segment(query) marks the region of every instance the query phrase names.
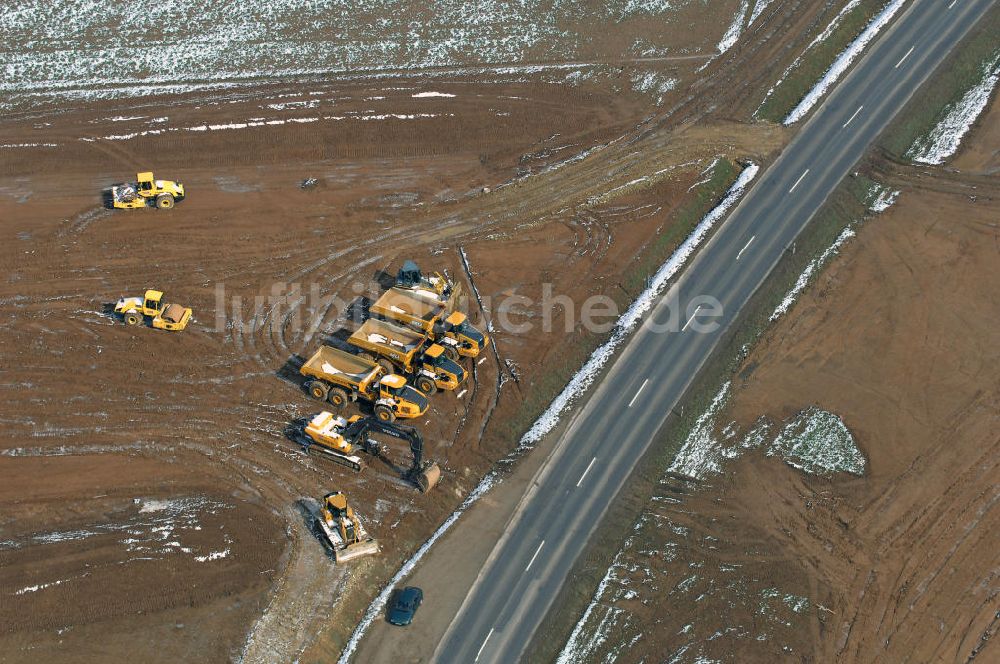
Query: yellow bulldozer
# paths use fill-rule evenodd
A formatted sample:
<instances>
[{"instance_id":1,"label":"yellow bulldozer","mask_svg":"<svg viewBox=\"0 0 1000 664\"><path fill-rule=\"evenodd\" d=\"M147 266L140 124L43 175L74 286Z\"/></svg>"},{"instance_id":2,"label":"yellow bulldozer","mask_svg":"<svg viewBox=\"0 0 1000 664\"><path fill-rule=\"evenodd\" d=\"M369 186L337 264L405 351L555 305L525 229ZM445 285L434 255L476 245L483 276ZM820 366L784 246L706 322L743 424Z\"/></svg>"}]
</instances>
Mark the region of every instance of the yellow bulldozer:
<instances>
[{"instance_id":1,"label":"yellow bulldozer","mask_svg":"<svg viewBox=\"0 0 1000 664\"><path fill-rule=\"evenodd\" d=\"M336 563L346 562L363 556L376 554L380 550L377 541L367 533L354 511L348 504L346 496L340 491L324 495L324 503L317 517L317 522L324 537L332 549Z\"/></svg>"},{"instance_id":2,"label":"yellow bulldozer","mask_svg":"<svg viewBox=\"0 0 1000 664\"><path fill-rule=\"evenodd\" d=\"M183 184L175 181L155 179L153 172L141 172L136 174L136 184L129 183L116 185L111 188L111 203L113 208L122 209L131 209L144 208L152 206L161 209L169 209L186 196Z\"/></svg>"},{"instance_id":3,"label":"yellow bulldozer","mask_svg":"<svg viewBox=\"0 0 1000 664\"><path fill-rule=\"evenodd\" d=\"M175 331L179 331L185 329L192 316L192 309L177 304L163 303L163 292L152 289L147 289L142 297L122 297L116 302L114 310L116 315L120 316L128 326L134 326L140 324L147 318L151 319L151 324L153 328Z\"/></svg>"}]
</instances>

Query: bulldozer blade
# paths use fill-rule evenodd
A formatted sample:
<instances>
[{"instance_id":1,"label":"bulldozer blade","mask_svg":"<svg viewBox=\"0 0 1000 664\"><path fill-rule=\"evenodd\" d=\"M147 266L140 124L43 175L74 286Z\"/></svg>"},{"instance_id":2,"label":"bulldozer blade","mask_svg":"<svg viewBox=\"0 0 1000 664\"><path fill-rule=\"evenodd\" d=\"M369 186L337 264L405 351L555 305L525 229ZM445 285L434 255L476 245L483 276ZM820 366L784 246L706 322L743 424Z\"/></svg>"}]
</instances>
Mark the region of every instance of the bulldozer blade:
<instances>
[{"instance_id":1,"label":"bulldozer blade","mask_svg":"<svg viewBox=\"0 0 1000 664\"><path fill-rule=\"evenodd\" d=\"M421 492L425 493L434 487L439 481L441 472L439 467L436 463L432 463L424 468L422 471L417 474L415 478Z\"/></svg>"},{"instance_id":2,"label":"bulldozer blade","mask_svg":"<svg viewBox=\"0 0 1000 664\"><path fill-rule=\"evenodd\" d=\"M377 554L379 551L379 546L376 540L372 539L367 541L350 544L343 548L334 550L334 556L337 563L347 562L364 556Z\"/></svg>"}]
</instances>

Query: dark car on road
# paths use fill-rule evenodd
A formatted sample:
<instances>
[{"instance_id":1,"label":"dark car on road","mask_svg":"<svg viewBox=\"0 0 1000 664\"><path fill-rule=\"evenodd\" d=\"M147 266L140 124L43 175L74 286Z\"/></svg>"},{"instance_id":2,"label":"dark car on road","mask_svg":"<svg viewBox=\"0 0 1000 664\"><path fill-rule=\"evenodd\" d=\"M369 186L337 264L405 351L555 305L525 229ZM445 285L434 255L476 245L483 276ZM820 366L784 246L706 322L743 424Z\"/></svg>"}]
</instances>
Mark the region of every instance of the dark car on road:
<instances>
[{"instance_id":1,"label":"dark car on road","mask_svg":"<svg viewBox=\"0 0 1000 664\"><path fill-rule=\"evenodd\" d=\"M390 623L401 626L409 625L412 621L415 613L421 604L423 597L422 589L415 587L406 587L397 592L388 609L387 616Z\"/></svg>"}]
</instances>

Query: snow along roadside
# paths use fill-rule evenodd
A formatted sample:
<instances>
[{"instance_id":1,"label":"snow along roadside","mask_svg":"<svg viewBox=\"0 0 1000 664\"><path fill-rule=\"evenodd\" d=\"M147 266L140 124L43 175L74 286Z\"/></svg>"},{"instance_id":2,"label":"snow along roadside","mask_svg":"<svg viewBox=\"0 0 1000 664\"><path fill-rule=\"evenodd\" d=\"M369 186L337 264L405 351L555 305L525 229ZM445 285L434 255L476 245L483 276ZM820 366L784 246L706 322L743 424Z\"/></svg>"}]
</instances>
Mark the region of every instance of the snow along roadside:
<instances>
[{"instance_id":1,"label":"snow along roadside","mask_svg":"<svg viewBox=\"0 0 1000 664\"><path fill-rule=\"evenodd\" d=\"M784 126L790 125L800 120L810 111L826 92L845 72L866 47L891 20L902 7L906 0L892 0L869 24L856 40L849 45L837 58L826 73L789 114L783 121Z\"/></svg>"},{"instance_id":2,"label":"snow along roadside","mask_svg":"<svg viewBox=\"0 0 1000 664\"><path fill-rule=\"evenodd\" d=\"M635 301L617 322L610 339L597 349L579 371L520 440L520 447L526 447L535 444L555 427L564 411L570 406L577 396L585 393L594 380L616 351L638 324L645 313L651 308L666 285L677 273L706 237L709 232L739 198L760 170L758 164L750 163L744 170L719 204L707 214L691 234L652 278L650 285Z\"/></svg>"},{"instance_id":3,"label":"snow along roadside","mask_svg":"<svg viewBox=\"0 0 1000 664\"><path fill-rule=\"evenodd\" d=\"M573 397L587 389L618 347L639 322L641 318L652 306L670 278L674 276L704 239L713 226L717 223L740 197L759 171L758 164L750 163L742 172L720 203L707 214L691 234L660 269L652 280L650 285L620 318L610 339L598 349L541 416L521 439L519 450L536 442L557 424L562 413L573 402ZM437 540L449 530L462 514L502 480L496 472L490 472L464 501L398 571L369 606L341 654L337 664L348 664L364 635L383 610L392 592L399 583L408 576Z\"/></svg>"},{"instance_id":4,"label":"snow along roadside","mask_svg":"<svg viewBox=\"0 0 1000 664\"><path fill-rule=\"evenodd\" d=\"M932 165L941 165L957 152L962 140L985 109L1000 78L1000 52L991 61L982 67L983 79L966 93L946 114L928 135L917 140L906 155L917 162Z\"/></svg>"}]
</instances>

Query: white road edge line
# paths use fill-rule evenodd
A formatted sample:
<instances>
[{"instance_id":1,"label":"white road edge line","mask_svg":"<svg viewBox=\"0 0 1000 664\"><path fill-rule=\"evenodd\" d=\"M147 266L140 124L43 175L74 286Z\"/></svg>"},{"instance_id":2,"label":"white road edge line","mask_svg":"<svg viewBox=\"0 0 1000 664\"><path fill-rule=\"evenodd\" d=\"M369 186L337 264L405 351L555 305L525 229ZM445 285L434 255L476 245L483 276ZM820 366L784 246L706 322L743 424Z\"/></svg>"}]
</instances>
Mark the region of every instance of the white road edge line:
<instances>
[{"instance_id":1,"label":"white road edge line","mask_svg":"<svg viewBox=\"0 0 1000 664\"><path fill-rule=\"evenodd\" d=\"M842 126L842 128L846 128L857 116L863 108L861 104L855 112Z\"/></svg>"},{"instance_id":2,"label":"white road edge line","mask_svg":"<svg viewBox=\"0 0 1000 664\"><path fill-rule=\"evenodd\" d=\"M911 47L903 57L898 61L894 67L895 68L899 68L899 67L909 56L914 50L916 46L911 46Z\"/></svg>"},{"instance_id":3,"label":"white road edge line","mask_svg":"<svg viewBox=\"0 0 1000 664\"><path fill-rule=\"evenodd\" d=\"M950 9L956 4L957 0L952 0L952 1L947 7L947 9Z\"/></svg>"},{"instance_id":4,"label":"white road edge line","mask_svg":"<svg viewBox=\"0 0 1000 664\"><path fill-rule=\"evenodd\" d=\"M596 457L593 457L590 463L584 472L581 476L576 485L578 487L579 487L596 460Z\"/></svg>"},{"instance_id":5,"label":"white road edge line","mask_svg":"<svg viewBox=\"0 0 1000 664\"><path fill-rule=\"evenodd\" d=\"M755 235L750 238L750 240L744 246L740 251L737 256L736 259L738 261L742 255L754 240L756 236Z\"/></svg>"},{"instance_id":6,"label":"white road edge line","mask_svg":"<svg viewBox=\"0 0 1000 664\"><path fill-rule=\"evenodd\" d=\"M478 662L480 656L486 644L494 631L494 628L491 628L487 636L484 640L479 650L475 659Z\"/></svg>"},{"instance_id":7,"label":"white road edge line","mask_svg":"<svg viewBox=\"0 0 1000 664\"><path fill-rule=\"evenodd\" d=\"M544 544L544 539L539 545L531 559L525 569L526 573L530 568L537 557Z\"/></svg>"},{"instance_id":8,"label":"white road edge line","mask_svg":"<svg viewBox=\"0 0 1000 664\"><path fill-rule=\"evenodd\" d=\"M646 379L635 394L632 399L629 403L627 407L632 407L632 406L645 387L649 381L649 379Z\"/></svg>"},{"instance_id":9,"label":"white road edge line","mask_svg":"<svg viewBox=\"0 0 1000 664\"><path fill-rule=\"evenodd\" d=\"M790 189L788 193L792 193L794 190L801 182L806 176L809 172L810 169L807 168L800 177Z\"/></svg>"},{"instance_id":10,"label":"white road edge line","mask_svg":"<svg viewBox=\"0 0 1000 664\"><path fill-rule=\"evenodd\" d=\"M699 306L692 315L682 328L682 332L686 330L691 323L695 318L702 307L699 304Z\"/></svg>"}]
</instances>

